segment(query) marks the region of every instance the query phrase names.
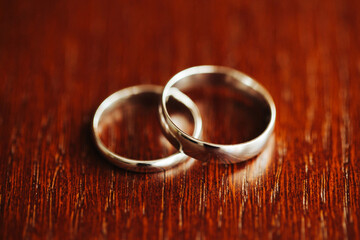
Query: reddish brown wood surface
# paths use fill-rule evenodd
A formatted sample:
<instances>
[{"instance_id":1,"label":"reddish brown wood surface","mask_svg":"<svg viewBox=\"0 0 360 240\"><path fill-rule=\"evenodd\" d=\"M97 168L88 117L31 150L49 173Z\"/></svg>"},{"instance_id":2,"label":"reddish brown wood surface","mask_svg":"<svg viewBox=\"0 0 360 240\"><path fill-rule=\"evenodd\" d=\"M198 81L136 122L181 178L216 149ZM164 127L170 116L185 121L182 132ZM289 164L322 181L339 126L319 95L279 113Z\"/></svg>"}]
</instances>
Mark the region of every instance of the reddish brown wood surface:
<instances>
[{"instance_id":1,"label":"reddish brown wood surface","mask_svg":"<svg viewBox=\"0 0 360 240\"><path fill-rule=\"evenodd\" d=\"M99 1L50 1L37 0L33 1L0 1L0 239L96 239L216 239L234 238L257 239L360 239L360 12L360 2L355 0L282 1L239 1L235 0L187 1ZM106 162L96 149L91 137L90 124L94 111L103 99L111 93L128 86L144 83L165 84L173 74L188 67L202 64L215 64L233 67L253 76L267 88L274 98L278 112L274 139L262 155L246 164L226 166L195 161L166 172L151 174L135 174L121 170ZM222 115L212 115L205 131L211 138L224 142L233 140L234 130L230 131ZM153 144L151 153L140 147L134 153L141 157L164 153L159 145ZM149 137L157 137L156 133L150 133ZM120 135L126 140L129 135ZM139 142L146 143L146 137Z\"/></svg>"}]
</instances>

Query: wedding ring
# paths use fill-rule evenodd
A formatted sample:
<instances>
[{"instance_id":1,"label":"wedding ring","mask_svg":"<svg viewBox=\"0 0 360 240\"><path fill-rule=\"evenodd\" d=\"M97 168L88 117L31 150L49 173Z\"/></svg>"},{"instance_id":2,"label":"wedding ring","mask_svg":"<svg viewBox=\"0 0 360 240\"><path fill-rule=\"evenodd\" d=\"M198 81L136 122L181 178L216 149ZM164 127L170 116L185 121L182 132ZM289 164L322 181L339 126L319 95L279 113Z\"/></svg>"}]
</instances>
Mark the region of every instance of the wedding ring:
<instances>
[{"instance_id":1,"label":"wedding ring","mask_svg":"<svg viewBox=\"0 0 360 240\"><path fill-rule=\"evenodd\" d=\"M161 122L166 136L171 143L176 142L175 146L181 151L190 156L197 159L207 161L211 159L219 160L224 163L236 163L244 161L254 157L262 151L273 131L275 123L276 113L275 105L271 96L265 88L253 79L246 75L236 70L227 67L217 66L198 66L183 70L171 78L164 88L161 101ZM244 92L251 96L261 100L266 106L268 114L267 124L264 130L256 137L248 141L235 144L218 144L206 142L201 140L195 136L191 136L178 127L174 122L168 112L167 105L169 98L172 97L179 99L176 95L180 94L182 90L197 86L204 88L208 85L216 86L221 84L226 86L226 87L240 92ZM229 129L232 131L236 131L236 129Z\"/></svg>"},{"instance_id":2,"label":"wedding ring","mask_svg":"<svg viewBox=\"0 0 360 240\"><path fill-rule=\"evenodd\" d=\"M111 95L102 102L96 111L93 120L92 128L96 144L102 154L112 163L118 166L118 167L137 172L154 172L166 170L184 161L189 157L180 152L178 152L167 157L153 160L140 160L127 158L119 155L109 149L103 142L100 137L101 132L99 127L101 118L103 117L104 113L109 111L118 104L126 102L130 98L140 94L149 93L155 94L160 97L163 89L161 86L151 85L141 85L137 86L131 87L118 91ZM194 103L185 95L179 92L175 94L175 99L183 104L190 112L194 121L194 125L193 136L196 138L200 137L202 129L202 120L198 109ZM158 112L158 108L154 111Z\"/></svg>"}]
</instances>

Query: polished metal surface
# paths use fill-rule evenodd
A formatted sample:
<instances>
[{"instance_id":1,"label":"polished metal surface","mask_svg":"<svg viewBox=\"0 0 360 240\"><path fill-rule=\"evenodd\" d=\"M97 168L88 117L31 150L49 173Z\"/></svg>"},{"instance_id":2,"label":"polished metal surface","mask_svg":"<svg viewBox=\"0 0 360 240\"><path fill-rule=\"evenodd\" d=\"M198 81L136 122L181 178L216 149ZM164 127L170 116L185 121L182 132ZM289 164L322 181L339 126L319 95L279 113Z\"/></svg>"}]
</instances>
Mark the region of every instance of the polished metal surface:
<instances>
[{"instance_id":1,"label":"polished metal surface","mask_svg":"<svg viewBox=\"0 0 360 240\"><path fill-rule=\"evenodd\" d=\"M103 155L111 162L119 167L136 172L153 172L162 171L171 168L184 161L189 157L184 154L179 152L164 158L152 160L144 160L130 159L119 155L109 150L100 139L99 123L103 113L117 104L122 101L125 101L132 96L145 93L155 93L160 96L163 89L161 86L151 85L140 85L138 86L131 87L118 91L111 95L102 102L96 111L93 119L93 123L92 127L95 140L97 146ZM175 95L175 99L182 102L190 111L194 120L194 126L193 137L200 137L202 129L202 120L199 111L194 103L185 95L179 92Z\"/></svg>"},{"instance_id":2,"label":"polished metal surface","mask_svg":"<svg viewBox=\"0 0 360 240\"><path fill-rule=\"evenodd\" d=\"M226 163L236 163L244 161L254 157L260 153L268 141L274 129L276 114L276 110L275 105L271 96L266 89L252 78L238 71L231 68L219 66L198 66L183 70L171 78L164 88L162 95L160 112L161 116L161 123L165 133L170 142L181 151L190 156L197 159L206 161L213 159ZM240 90L263 100L268 106L270 113L269 121L264 131L255 138L243 143L233 144L218 144L206 142L201 140L197 137L191 136L179 128L172 120L168 112L166 104L171 96L179 99L178 95L181 93L179 88L191 88L194 84L205 88L209 84L216 83L221 80L227 87ZM232 131L236 131L236 129L229 129ZM185 101L190 101L187 97Z\"/></svg>"}]
</instances>

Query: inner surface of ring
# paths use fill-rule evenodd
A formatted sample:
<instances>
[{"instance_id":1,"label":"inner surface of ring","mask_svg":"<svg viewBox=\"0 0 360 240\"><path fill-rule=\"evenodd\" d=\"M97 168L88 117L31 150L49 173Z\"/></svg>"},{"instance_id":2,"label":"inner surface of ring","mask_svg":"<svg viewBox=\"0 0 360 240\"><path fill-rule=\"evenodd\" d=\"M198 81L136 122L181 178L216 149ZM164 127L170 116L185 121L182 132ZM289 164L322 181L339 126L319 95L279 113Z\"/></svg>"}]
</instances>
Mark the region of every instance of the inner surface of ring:
<instances>
[{"instance_id":1,"label":"inner surface of ring","mask_svg":"<svg viewBox=\"0 0 360 240\"><path fill-rule=\"evenodd\" d=\"M248 141L253 139L260 135L266 128L270 121L271 114L270 107L263 96L252 88L251 81L247 81L251 86L244 84L228 75L217 73L205 73L190 76L182 79L175 83L173 87L184 93L194 101L200 111L203 121L203 133L200 140L207 142L219 144L236 144ZM166 105L170 116L173 112L168 106L172 98L171 95ZM191 132L181 127L175 123L178 127L191 136Z\"/></svg>"},{"instance_id":2,"label":"inner surface of ring","mask_svg":"<svg viewBox=\"0 0 360 240\"><path fill-rule=\"evenodd\" d=\"M119 155L130 159L147 160L157 159L166 157L177 152L177 151L168 141L164 136L162 132L159 120L159 113L158 109L161 96L160 93L152 92L142 92L124 99L120 100L110 108L105 111L102 115L99 122L98 129L99 136L104 145L111 151ZM191 135L194 129L194 120L191 114L190 110L176 100L169 101L169 108L172 112L172 117L174 121Z\"/></svg>"}]
</instances>

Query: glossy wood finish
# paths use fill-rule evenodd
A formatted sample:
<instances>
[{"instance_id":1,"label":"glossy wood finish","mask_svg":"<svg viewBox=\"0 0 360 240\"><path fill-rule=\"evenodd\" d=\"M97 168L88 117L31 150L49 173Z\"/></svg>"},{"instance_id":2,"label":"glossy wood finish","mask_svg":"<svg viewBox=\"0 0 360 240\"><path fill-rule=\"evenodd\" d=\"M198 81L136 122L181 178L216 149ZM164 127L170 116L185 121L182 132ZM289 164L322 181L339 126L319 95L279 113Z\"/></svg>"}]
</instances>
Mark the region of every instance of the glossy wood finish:
<instances>
[{"instance_id":1,"label":"glossy wood finish","mask_svg":"<svg viewBox=\"0 0 360 240\"><path fill-rule=\"evenodd\" d=\"M360 80L360 2L355 0L282 1L222 1L218 0L204 1L99 1L50 1L37 0L33 1L0 1L0 239L67 239L71 238L138 239L223 239L227 238L268 239L305 239L309 238L330 239L360 239ZM142 83L164 84L175 73L188 67L202 64L213 64L230 66L249 74L263 84L273 96L278 110L275 137L265 152L260 157L245 164L226 166L210 163L190 162L170 171L154 174L137 174L126 172L107 163L97 151L91 138L90 123L95 109L106 96L125 87ZM230 142L235 131L227 131L227 123L219 121L223 116L215 115L209 118L208 136ZM150 154L161 154L162 148L155 144ZM145 157L150 153L139 147L137 154Z\"/></svg>"}]
</instances>

